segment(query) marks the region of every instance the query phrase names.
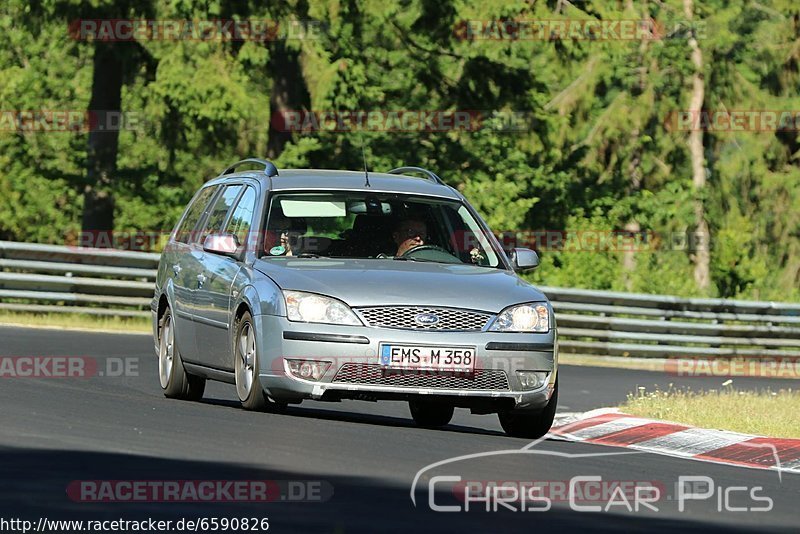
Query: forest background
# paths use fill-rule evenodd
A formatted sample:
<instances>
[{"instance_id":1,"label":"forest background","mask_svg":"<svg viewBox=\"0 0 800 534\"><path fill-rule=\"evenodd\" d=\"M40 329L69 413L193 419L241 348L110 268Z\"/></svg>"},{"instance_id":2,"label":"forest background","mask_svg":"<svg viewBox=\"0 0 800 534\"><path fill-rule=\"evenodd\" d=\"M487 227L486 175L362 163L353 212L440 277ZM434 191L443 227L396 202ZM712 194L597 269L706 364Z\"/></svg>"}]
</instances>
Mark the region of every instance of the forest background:
<instances>
[{"instance_id":1,"label":"forest background","mask_svg":"<svg viewBox=\"0 0 800 534\"><path fill-rule=\"evenodd\" d=\"M170 232L192 192L231 163L246 156L270 157L279 167L363 169L361 143L372 171L410 165L428 167L466 195L497 233L539 249L543 265L527 278L545 285L699 296L800 301L800 119L800 8L793 0L647 0L609 1L301 0L282 2L150 0L6 0L0 12L0 240L76 244L85 231L114 231L118 236ZM425 112L443 120L467 112L469 127L398 127L391 117ZM315 119L354 112L379 113L379 126L316 127ZM99 33L106 20L152 21L157 31L132 37ZM29 117L56 112L87 113L93 126L61 129ZM197 21L238 21L251 31L241 38L225 38L222 26L200 35ZM287 118L299 113L306 128L286 128ZM170 21L181 26L180 35L159 33ZM252 21L266 22L269 31L255 35ZM776 125L763 122L770 113L783 117ZM100 131L110 116L120 128ZM744 114L729 122L733 110Z\"/></svg>"}]
</instances>

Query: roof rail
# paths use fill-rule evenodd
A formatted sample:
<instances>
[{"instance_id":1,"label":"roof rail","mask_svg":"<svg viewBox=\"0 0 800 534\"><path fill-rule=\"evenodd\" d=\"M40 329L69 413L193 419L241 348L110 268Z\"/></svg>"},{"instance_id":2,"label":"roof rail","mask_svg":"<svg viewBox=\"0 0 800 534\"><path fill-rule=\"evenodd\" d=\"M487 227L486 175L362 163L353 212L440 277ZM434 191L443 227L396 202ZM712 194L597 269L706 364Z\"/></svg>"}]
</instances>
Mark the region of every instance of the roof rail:
<instances>
[{"instance_id":1,"label":"roof rail","mask_svg":"<svg viewBox=\"0 0 800 534\"><path fill-rule=\"evenodd\" d=\"M425 175L427 179L441 185L446 185L442 179L437 175L433 172L429 170L424 168L411 166L401 167L390 170L387 174L401 175L411 173L419 173Z\"/></svg>"},{"instance_id":2,"label":"roof rail","mask_svg":"<svg viewBox=\"0 0 800 534\"><path fill-rule=\"evenodd\" d=\"M220 176L232 174L238 166L245 164L258 164L264 166L263 172L269 177L278 176L278 169L271 161L257 158L249 158L237 162L225 169L220 175Z\"/></svg>"}]
</instances>

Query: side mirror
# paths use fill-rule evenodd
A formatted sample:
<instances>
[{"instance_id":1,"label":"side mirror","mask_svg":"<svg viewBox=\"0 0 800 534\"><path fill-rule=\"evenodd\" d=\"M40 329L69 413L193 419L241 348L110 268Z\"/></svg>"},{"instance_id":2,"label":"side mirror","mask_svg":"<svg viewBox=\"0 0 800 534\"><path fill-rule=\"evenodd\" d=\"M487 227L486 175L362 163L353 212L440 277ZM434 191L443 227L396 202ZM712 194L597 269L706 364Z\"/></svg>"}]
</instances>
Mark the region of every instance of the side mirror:
<instances>
[{"instance_id":1,"label":"side mirror","mask_svg":"<svg viewBox=\"0 0 800 534\"><path fill-rule=\"evenodd\" d=\"M206 237L203 244L203 250L207 252L232 257L236 257L240 246L237 236L233 234L226 233L224 234L211 234Z\"/></svg>"},{"instance_id":2,"label":"side mirror","mask_svg":"<svg viewBox=\"0 0 800 534\"><path fill-rule=\"evenodd\" d=\"M531 249L525 248L513 248L511 251L510 257L514 270L518 272L524 272L532 270L539 266L540 261L537 253Z\"/></svg>"}]
</instances>

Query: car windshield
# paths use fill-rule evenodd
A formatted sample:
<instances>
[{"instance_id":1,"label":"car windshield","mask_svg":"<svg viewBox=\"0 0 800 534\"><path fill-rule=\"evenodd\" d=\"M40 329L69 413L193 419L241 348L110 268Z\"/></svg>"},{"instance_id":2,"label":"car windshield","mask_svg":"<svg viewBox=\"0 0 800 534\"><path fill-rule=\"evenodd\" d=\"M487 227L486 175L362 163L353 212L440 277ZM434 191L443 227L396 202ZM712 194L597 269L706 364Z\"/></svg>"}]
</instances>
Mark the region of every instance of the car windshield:
<instances>
[{"instance_id":1,"label":"car windshield","mask_svg":"<svg viewBox=\"0 0 800 534\"><path fill-rule=\"evenodd\" d=\"M333 192L308 194L280 193L273 196L268 212L263 257L274 258L289 256L395 260L465 264L495 268L504 267L497 253L479 224L464 204L456 200L418 197L395 194L366 194L362 192Z\"/></svg>"}]
</instances>

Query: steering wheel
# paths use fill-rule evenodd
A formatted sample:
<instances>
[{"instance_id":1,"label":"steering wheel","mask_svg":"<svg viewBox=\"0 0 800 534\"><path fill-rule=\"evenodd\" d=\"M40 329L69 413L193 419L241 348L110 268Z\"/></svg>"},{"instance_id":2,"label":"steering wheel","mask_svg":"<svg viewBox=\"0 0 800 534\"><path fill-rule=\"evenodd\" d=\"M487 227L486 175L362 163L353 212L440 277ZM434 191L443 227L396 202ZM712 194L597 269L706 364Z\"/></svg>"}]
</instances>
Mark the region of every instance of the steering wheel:
<instances>
[{"instance_id":1,"label":"steering wheel","mask_svg":"<svg viewBox=\"0 0 800 534\"><path fill-rule=\"evenodd\" d=\"M398 257L417 258L423 260L451 263L462 263L461 259L451 253L445 249L437 245L423 244L411 248Z\"/></svg>"}]
</instances>

